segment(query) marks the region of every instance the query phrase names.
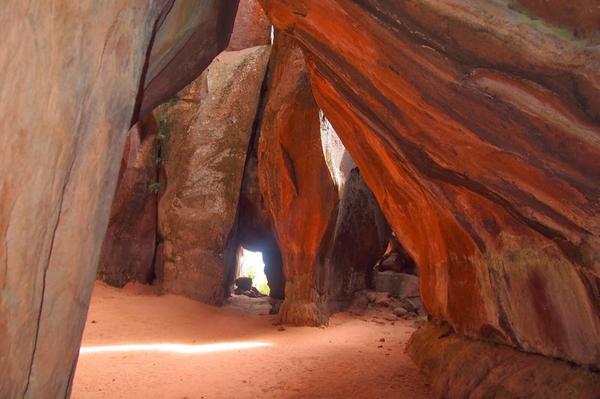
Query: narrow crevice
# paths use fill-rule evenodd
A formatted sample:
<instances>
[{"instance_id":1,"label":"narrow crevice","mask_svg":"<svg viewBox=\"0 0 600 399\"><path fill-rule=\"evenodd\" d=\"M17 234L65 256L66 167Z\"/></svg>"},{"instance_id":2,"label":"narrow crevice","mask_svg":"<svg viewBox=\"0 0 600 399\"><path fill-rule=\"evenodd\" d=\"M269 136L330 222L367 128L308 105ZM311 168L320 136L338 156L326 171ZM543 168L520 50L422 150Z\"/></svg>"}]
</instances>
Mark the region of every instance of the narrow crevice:
<instances>
[{"instance_id":1,"label":"narrow crevice","mask_svg":"<svg viewBox=\"0 0 600 399\"><path fill-rule=\"evenodd\" d=\"M256 114L253 123L251 133L246 152L241 182L238 194L238 201L234 222L226 240L225 251L225 258L224 289L225 298L229 296L229 287L235 278L236 263L237 261L235 254L239 245L240 245L238 235L239 231L240 207L240 201L246 179L246 171L249 163L254 153L258 160L258 146L264 111L266 104L268 88L268 82L270 74L270 60L267 65L261 86Z\"/></svg>"}]
</instances>

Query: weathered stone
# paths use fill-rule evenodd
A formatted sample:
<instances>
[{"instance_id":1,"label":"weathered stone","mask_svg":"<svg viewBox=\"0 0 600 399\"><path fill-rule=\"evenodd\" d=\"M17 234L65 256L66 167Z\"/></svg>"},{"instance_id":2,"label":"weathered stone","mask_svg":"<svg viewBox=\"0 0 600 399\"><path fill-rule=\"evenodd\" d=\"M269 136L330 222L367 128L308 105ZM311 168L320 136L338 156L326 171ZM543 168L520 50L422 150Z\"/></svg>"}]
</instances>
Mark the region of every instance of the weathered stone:
<instances>
[{"instance_id":1,"label":"weathered stone","mask_svg":"<svg viewBox=\"0 0 600 399\"><path fill-rule=\"evenodd\" d=\"M330 313L344 309L350 302L355 292L370 287L373 268L384 252L390 235L390 229L381 212L372 193L365 183L359 171L328 121L322 117L321 124L321 137L326 162L338 191L339 200L334 228L328 243L323 267L318 272L319 289L322 297L327 304Z\"/></svg>"},{"instance_id":2,"label":"weathered stone","mask_svg":"<svg viewBox=\"0 0 600 399\"><path fill-rule=\"evenodd\" d=\"M597 200L600 196L600 142L600 54L596 35L585 34L578 40L542 19L535 20L503 2L466 0L393 2L378 0L355 2L348 0L302 0L291 2L260 0L275 26L292 34L306 51L314 96L349 151L399 239L420 268L422 298L428 313L450 322L458 332L474 337L494 336L517 348L590 365L600 366L600 214ZM529 7L542 17L555 5L564 9L560 2L553 0ZM594 21L595 10L583 20Z\"/></svg>"},{"instance_id":3,"label":"weathered stone","mask_svg":"<svg viewBox=\"0 0 600 399\"><path fill-rule=\"evenodd\" d=\"M324 159L321 144L319 110L312 96L302 52L289 37L279 32L275 37L267 88L267 98L262 117L259 141L258 162L260 187L273 221L273 225L281 252L286 280L285 299L280 309L279 315L282 322L306 325L320 325L326 320L326 313L319 301L315 279L320 260L320 247L330 225L337 202L337 194Z\"/></svg>"},{"instance_id":4,"label":"weathered stone","mask_svg":"<svg viewBox=\"0 0 600 399\"><path fill-rule=\"evenodd\" d=\"M103 238L105 234L127 132L129 128L153 27L163 1L120 2L7 0L2 2L0 17L0 64L2 68L0 79L0 144L4 152L0 160L0 334L0 398L62 398L68 396L71 377L76 363L80 341Z\"/></svg>"},{"instance_id":5,"label":"weathered stone","mask_svg":"<svg viewBox=\"0 0 600 399\"><path fill-rule=\"evenodd\" d=\"M109 224L102 248L98 269L98 274L101 279L109 284L121 287L131 280L150 284L154 278L154 258L156 239L157 217L157 199L154 187L158 177L158 158L157 127L153 115L143 122L139 122L130 129L125 146L115 195L113 200Z\"/></svg>"},{"instance_id":6,"label":"weathered stone","mask_svg":"<svg viewBox=\"0 0 600 399\"><path fill-rule=\"evenodd\" d=\"M393 310L393 312L396 316L401 317L405 316L408 312L404 307L398 306L400 307L395 307Z\"/></svg>"},{"instance_id":7,"label":"weathered stone","mask_svg":"<svg viewBox=\"0 0 600 399\"><path fill-rule=\"evenodd\" d=\"M246 156L246 162L238 206L235 236L236 242L234 246L241 246L246 249L255 252L261 252L265 266L264 270L269 286L269 296L276 299L284 299L285 279L283 271L281 254L272 225L271 217L259 187L257 151L259 132L255 131L252 144ZM236 265L230 265L228 281L232 281L236 276ZM256 119L260 118L260 111Z\"/></svg>"},{"instance_id":8,"label":"weathered stone","mask_svg":"<svg viewBox=\"0 0 600 399\"><path fill-rule=\"evenodd\" d=\"M360 292L355 293L350 305L348 307L347 311L352 314L358 315L362 315L367 311L369 303L369 299L363 291L358 291Z\"/></svg>"},{"instance_id":9,"label":"weathered stone","mask_svg":"<svg viewBox=\"0 0 600 399\"><path fill-rule=\"evenodd\" d=\"M234 52L225 52L218 56L202 75L178 94L174 100L161 107L158 118L165 124L166 143L163 147L164 191L159 202L159 227L164 247L164 264L162 272L162 289L167 292L178 293L209 303L220 304L224 299L225 265L235 253L235 248L228 248L228 237L233 226L245 160L270 50L269 46L260 46Z\"/></svg>"},{"instance_id":10,"label":"weathered stone","mask_svg":"<svg viewBox=\"0 0 600 399\"><path fill-rule=\"evenodd\" d=\"M430 322L414 333L407 347L407 353L431 380L434 392L441 397L456 398L481 398L485 397L502 398L597 398L600 391L600 375L565 362L540 356L520 352L505 345L501 345L463 338L453 332L451 328Z\"/></svg>"},{"instance_id":11,"label":"weathered stone","mask_svg":"<svg viewBox=\"0 0 600 399\"><path fill-rule=\"evenodd\" d=\"M163 12L156 25L157 32L152 42L152 47L148 59L148 67L142 83L143 90L140 94L139 116L143 118L150 113L159 105L168 100L196 78L228 44L235 19L239 0L205 0L201 1L185 0L163 0L164 6Z\"/></svg>"},{"instance_id":12,"label":"weathered stone","mask_svg":"<svg viewBox=\"0 0 600 399\"><path fill-rule=\"evenodd\" d=\"M374 281L374 287L377 291L390 293L392 296L400 298L411 297L419 297L419 278L416 276L408 274L389 271L381 271L375 270L373 277Z\"/></svg>"},{"instance_id":13,"label":"weathered stone","mask_svg":"<svg viewBox=\"0 0 600 399\"><path fill-rule=\"evenodd\" d=\"M240 0L232 34L227 51L235 51L260 45L267 45L271 44L271 24L257 0Z\"/></svg>"}]
</instances>

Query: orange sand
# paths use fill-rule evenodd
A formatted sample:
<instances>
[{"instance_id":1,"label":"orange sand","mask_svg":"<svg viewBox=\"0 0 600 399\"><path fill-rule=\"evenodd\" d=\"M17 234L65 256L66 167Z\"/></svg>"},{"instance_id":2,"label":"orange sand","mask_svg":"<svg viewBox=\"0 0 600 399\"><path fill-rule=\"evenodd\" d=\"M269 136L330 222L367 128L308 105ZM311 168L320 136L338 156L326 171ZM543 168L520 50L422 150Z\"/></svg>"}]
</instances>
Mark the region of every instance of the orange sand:
<instances>
[{"instance_id":1,"label":"orange sand","mask_svg":"<svg viewBox=\"0 0 600 399\"><path fill-rule=\"evenodd\" d=\"M341 314L332 316L329 328L286 327L283 332L273 325L274 316L251 314L265 311L256 305L250 312L243 300L240 305L221 308L212 307L175 295L158 296L148 287L134 285L119 289L96 283L82 343L83 350L96 352L81 353L75 377L72 397L76 399L119 398L201 399L230 398L427 398L432 396L421 375L404 353L404 346L413 329L409 321L380 324ZM113 352L105 352L107 346L126 345L183 344L178 346L153 346L126 348L112 348Z\"/></svg>"}]
</instances>

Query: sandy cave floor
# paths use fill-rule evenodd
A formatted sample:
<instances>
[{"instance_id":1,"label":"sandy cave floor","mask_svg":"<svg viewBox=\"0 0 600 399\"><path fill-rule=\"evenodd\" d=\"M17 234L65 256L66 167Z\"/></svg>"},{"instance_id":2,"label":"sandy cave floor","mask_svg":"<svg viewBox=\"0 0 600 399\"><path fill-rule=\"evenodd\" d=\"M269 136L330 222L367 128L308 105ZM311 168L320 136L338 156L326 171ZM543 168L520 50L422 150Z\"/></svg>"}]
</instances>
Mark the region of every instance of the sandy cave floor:
<instances>
[{"instance_id":1,"label":"sandy cave floor","mask_svg":"<svg viewBox=\"0 0 600 399\"><path fill-rule=\"evenodd\" d=\"M176 295L156 295L150 286L131 285L119 290L97 282L94 290L83 339L72 395L74 399L117 398L206 399L225 398L428 398L432 396L421 374L404 353L405 344L414 329L410 320L382 324L351 316L345 313L334 315L327 328L287 327L282 331L273 324L274 316L263 315L267 309L255 305L252 312L248 310L248 303L241 300L222 308L213 307Z\"/></svg>"}]
</instances>

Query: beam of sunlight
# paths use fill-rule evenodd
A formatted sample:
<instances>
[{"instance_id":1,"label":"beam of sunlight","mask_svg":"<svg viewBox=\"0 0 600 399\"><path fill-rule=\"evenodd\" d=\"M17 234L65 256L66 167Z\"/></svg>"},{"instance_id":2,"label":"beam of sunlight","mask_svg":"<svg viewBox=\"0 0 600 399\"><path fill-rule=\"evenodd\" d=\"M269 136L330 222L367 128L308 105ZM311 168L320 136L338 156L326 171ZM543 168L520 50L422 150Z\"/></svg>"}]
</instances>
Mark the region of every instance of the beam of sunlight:
<instances>
[{"instance_id":1,"label":"beam of sunlight","mask_svg":"<svg viewBox=\"0 0 600 399\"><path fill-rule=\"evenodd\" d=\"M108 345L110 346L86 346L80 348L80 354L114 352L166 352L186 354L200 354L223 351L229 351L245 349L250 349L271 346L271 343L261 342L227 342L225 343L203 344L192 345L190 344L176 344L168 343L146 344Z\"/></svg>"}]
</instances>

